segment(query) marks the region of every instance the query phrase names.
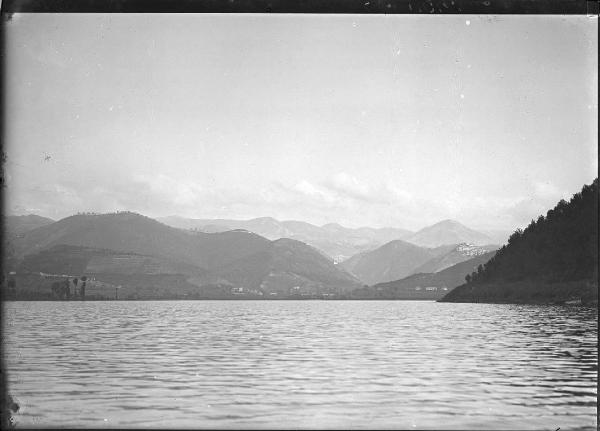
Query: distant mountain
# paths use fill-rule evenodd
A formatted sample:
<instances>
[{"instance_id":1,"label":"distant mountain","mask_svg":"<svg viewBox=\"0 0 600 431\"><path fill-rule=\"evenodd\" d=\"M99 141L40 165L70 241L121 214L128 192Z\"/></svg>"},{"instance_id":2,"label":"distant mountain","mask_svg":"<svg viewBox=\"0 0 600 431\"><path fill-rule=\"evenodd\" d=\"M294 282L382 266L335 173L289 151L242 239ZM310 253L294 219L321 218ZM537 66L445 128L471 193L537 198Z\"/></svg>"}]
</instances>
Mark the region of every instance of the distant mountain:
<instances>
[{"instance_id":1,"label":"distant mountain","mask_svg":"<svg viewBox=\"0 0 600 431\"><path fill-rule=\"evenodd\" d=\"M592 184L584 186L580 192L575 194L568 203L562 200L544 216L542 215L524 230L517 229L508 240L508 244L502 247L491 260L470 275L468 282L458 287L442 299L447 302L483 302L558 303L572 300L596 304L598 299L598 202L599 194L597 177Z\"/></svg>"},{"instance_id":2,"label":"distant mountain","mask_svg":"<svg viewBox=\"0 0 600 431\"><path fill-rule=\"evenodd\" d=\"M474 257L486 254L499 248L500 247L495 245L477 246L463 243L457 245L447 252L441 255L434 257L421 266L415 269L413 273L434 273L438 272L462 262L466 261Z\"/></svg>"},{"instance_id":3,"label":"distant mountain","mask_svg":"<svg viewBox=\"0 0 600 431\"><path fill-rule=\"evenodd\" d=\"M456 221L450 220L445 220L430 226L422 229L412 235L405 238L405 240L414 244L425 247L437 247L443 245L465 243L479 245L489 244L493 243L492 239L488 236L482 233L469 228Z\"/></svg>"},{"instance_id":4,"label":"distant mountain","mask_svg":"<svg viewBox=\"0 0 600 431\"><path fill-rule=\"evenodd\" d=\"M400 299L440 299L447 293L465 282L465 275L469 274L481 264L485 263L494 256L495 251L491 251L477 256L449 267L437 273L417 273L402 279L389 282L376 284L372 286L357 289L352 292L352 297L361 298Z\"/></svg>"},{"instance_id":5,"label":"distant mountain","mask_svg":"<svg viewBox=\"0 0 600 431\"><path fill-rule=\"evenodd\" d=\"M364 283L369 285L382 282L395 280L403 278L413 273L415 269L421 266L434 257L436 257L440 251L418 246L401 240L394 240L374 250L356 255L345 261L339 264ZM447 251L443 249L442 253Z\"/></svg>"},{"instance_id":6,"label":"distant mountain","mask_svg":"<svg viewBox=\"0 0 600 431\"><path fill-rule=\"evenodd\" d=\"M365 227L353 229L332 223L320 227L301 221L279 221L273 218L265 217L247 220L213 219L189 219L176 216L171 216L156 219L170 226L186 229L194 229L203 232L221 232L236 229L244 229L272 240L283 238L295 239L306 243L321 251L338 263L360 252L372 250L389 241L403 238L411 234L411 231L395 228L375 228Z\"/></svg>"},{"instance_id":7,"label":"distant mountain","mask_svg":"<svg viewBox=\"0 0 600 431\"><path fill-rule=\"evenodd\" d=\"M18 238L17 249L21 258L17 273L43 273L53 277L65 275L70 277L93 276L98 280L128 288L123 292L134 298L161 298L187 296L196 298L211 297L230 297L235 293L261 295L274 293L281 296L346 292L360 285L358 281L312 247L295 240L283 239L272 241L244 230L236 230L211 234L187 231L167 226L154 220L135 213L116 213L118 214L82 215L68 217L50 225L35 229ZM173 283L172 291L167 283Z\"/></svg>"},{"instance_id":8,"label":"distant mountain","mask_svg":"<svg viewBox=\"0 0 600 431\"><path fill-rule=\"evenodd\" d=\"M5 233L18 235L39 227L48 225L54 223L52 219L32 214L28 215L14 216L3 216Z\"/></svg>"},{"instance_id":9,"label":"distant mountain","mask_svg":"<svg viewBox=\"0 0 600 431\"><path fill-rule=\"evenodd\" d=\"M445 269L459 263L498 248L494 245L482 246L476 246L468 244L448 244L433 248L421 247L402 240L396 240L388 243L372 251L360 253L341 263L344 268L365 283L370 285L397 280L416 273L434 273Z\"/></svg>"}]
</instances>

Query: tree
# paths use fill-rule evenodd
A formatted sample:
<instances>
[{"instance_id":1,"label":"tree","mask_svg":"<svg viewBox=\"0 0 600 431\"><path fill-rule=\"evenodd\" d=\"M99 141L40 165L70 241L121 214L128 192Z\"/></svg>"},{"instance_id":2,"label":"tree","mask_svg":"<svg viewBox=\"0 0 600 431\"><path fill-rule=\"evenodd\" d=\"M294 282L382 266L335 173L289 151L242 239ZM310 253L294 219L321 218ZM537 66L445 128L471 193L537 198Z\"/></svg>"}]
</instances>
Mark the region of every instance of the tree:
<instances>
[{"instance_id":1,"label":"tree","mask_svg":"<svg viewBox=\"0 0 600 431\"><path fill-rule=\"evenodd\" d=\"M555 282L585 280L597 280L598 254L598 178L590 185L585 185L580 192L573 195L569 202L561 199L554 208L548 211L546 217L540 215L524 229L516 229L504 246L482 268L478 267L477 272L471 275L471 283L478 284L490 281L513 281L525 279L539 279L548 282Z\"/></svg>"},{"instance_id":2,"label":"tree","mask_svg":"<svg viewBox=\"0 0 600 431\"><path fill-rule=\"evenodd\" d=\"M78 278L75 278L72 280L74 289L73 290L73 296L76 297L78 292Z\"/></svg>"},{"instance_id":3,"label":"tree","mask_svg":"<svg viewBox=\"0 0 600 431\"><path fill-rule=\"evenodd\" d=\"M59 299L61 298L62 294L61 290L61 286L60 282L56 281L52 283L51 289L53 293L53 297L54 296Z\"/></svg>"},{"instance_id":4,"label":"tree","mask_svg":"<svg viewBox=\"0 0 600 431\"><path fill-rule=\"evenodd\" d=\"M16 298L16 281L14 278L10 278L8 281L7 288L8 286L8 294L9 298Z\"/></svg>"},{"instance_id":5,"label":"tree","mask_svg":"<svg viewBox=\"0 0 600 431\"><path fill-rule=\"evenodd\" d=\"M82 299L85 299L85 291L87 278L86 276L82 276L81 278L82 284L80 291L80 295Z\"/></svg>"},{"instance_id":6,"label":"tree","mask_svg":"<svg viewBox=\"0 0 600 431\"><path fill-rule=\"evenodd\" d=\"M466 282L468 285L471 281L471 275L469 274L468 273L465 277Z\"/></svg>"},{"instance_id":7,"label":"tree","mask_svg":"<svg viewBox=\"0 0 600 431\"><path fill-rule=\"evenodd\" d=\"M69 300L71 295L70 288L70 283L68 279L65 279L63 283L63 291L65 299Z\"/></svg>"}]
</instances>

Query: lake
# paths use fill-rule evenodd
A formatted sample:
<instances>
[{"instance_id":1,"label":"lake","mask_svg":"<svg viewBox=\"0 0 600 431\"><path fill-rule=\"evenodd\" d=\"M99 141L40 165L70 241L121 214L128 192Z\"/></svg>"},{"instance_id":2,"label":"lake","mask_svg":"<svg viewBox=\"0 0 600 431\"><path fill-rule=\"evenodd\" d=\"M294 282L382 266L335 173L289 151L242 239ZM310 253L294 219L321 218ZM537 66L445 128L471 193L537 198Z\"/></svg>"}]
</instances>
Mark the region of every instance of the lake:
<instances>
[{"instance_id":1,"label":"lake","mask_svg":"<svg viewBox=\"0 0 600 431\"><path fill-rule=\"evenodd\" d=\"M114 301L110 302L9 302L4 304L4 356L9 392L21 407L14 420L21 427L324 428L479 429L596 429L598 310L578 307L440 303L421 301Z\"/></svg>"}]
</instances>

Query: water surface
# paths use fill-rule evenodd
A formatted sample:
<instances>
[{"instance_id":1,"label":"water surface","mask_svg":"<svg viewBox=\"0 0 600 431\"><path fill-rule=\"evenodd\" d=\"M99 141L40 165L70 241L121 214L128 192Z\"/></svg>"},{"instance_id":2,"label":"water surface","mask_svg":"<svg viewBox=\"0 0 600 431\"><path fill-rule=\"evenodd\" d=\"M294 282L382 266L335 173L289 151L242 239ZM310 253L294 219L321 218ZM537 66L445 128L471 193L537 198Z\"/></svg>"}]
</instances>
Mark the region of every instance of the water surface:
<instances>
[{"instance_id":1,"label":"water surface","mask_svg":"<svg viewBox=\"0 0 600 431\"><path fill-rule=\"evenodd\" d=\"M446 303L403 301L117 301L109 302L10 302L4 304L4 350L9 392L21 406L15 418L18 427L306 428L495 429L596 429L597 371L597 310L574 307Z\"/></svg>"}]
</instances>

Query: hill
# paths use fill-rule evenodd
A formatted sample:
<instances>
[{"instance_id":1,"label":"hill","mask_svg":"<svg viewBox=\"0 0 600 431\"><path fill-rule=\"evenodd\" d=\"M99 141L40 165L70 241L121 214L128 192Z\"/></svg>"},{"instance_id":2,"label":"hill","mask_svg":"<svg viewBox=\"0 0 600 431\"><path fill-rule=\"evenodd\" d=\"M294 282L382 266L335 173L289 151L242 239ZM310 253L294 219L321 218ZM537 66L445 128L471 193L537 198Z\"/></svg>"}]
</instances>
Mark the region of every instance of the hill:
<instances>
[{"instance_id":1,"label":"hill","mask_svg":"<svg viewBox=\"0 0 600 431\"><path fill-rule=\"evenodd\" d=\"M436 273L417 273L402 279L357 289L352 292L352 297L356 298L375 299L440 299L447 293L464 282L466 275L471 273L477 266L486 262L495 255L495 251L491 251L471 258Z\"/></svg>"},{"instance_id":2,"label":"hill","mask_svg":"<svg viewBox=\"0 0 600 431\"><path fill-rule=\"evenodd\" d=\"M364 227L353 229L344 227L338 224L332 223L320 226L300 221L279 221L270 217L264 217L247 220L215 219L189 219L176 216L170 216L156 219L170 226L186 229L191 229L203 232L222 232L235 229L243 229L255 233L271 240L284 238L295 239L311 245L336 261L340 262L358 253L374 249L391 240L404 238L413 232L396 228L376 228Z\"/></svg>"},{"instance_id":3,"label":"hill","mask_svg":"<svg viewBox=\"0 0 600 431\"><path fill-rule=\"evenodd\" d=\"M245 257L225 266L218 271L220 276L238 286L259 291L266 295L306 295L341 294L360 286L360 282L312 247L299 241L287 239L280 239L272 242L272 247L268 250Z\"/></svg>"},{"instance_id":4,"label":"hill","mask_svg":"<svg viewBox=\"0 0 600 431\"><path fill-rule=\"evenodd\" d=\"M562 200L544 216L532 221L524 230L517 229L508 240L508 244L502 247L492 259L468 277L467 282L445 296L441 301L452 302L475 302L558 303L571 300L581 300L582 302L597 303L598 293L598 178L590 185L586 185L567 202Z\"/></svg>"},{"instance_id":5,"label":"hill","mask_svg":"<svg viewBox=\"0 0 600 431\"><path fill-rule=\"evenodd\" d=\"M192 265L168 260L163 258L135 253L129 253L97 248L63 245L57 245L34 254L26 255L20 264L16 272L39 272L56 275L76 276L108 273L121 274L183 274L194 275L205 274L206 271Z\"/></svg>"},{"instance_id":6,"label":"hill","mask_svg":"<svg viewBox=\"0 0 600 431\"><path fill-rule=\"evenodd\" d=\"M479 245L491 244L493 241L490 237L482 233L469 228L456 221L450 220L445 220L422 229L405 239L407 241L423 247L437 247L443 245L465 243Z\"/></svg>"},{"instance_id":7,"label":"hill","mask_svg":"<svg viewBox=\"0 0 600 431\"><path fill-rule=\"evenodd\" d=\"M173 261L184 262L201 268L210 269L228 262L259 251L268 248L270 241L253 233L237 231L209 234L188 232L167 226L152 219L135 213L123 212L111 214L87 214L68 217L49 225L37 228L26 233L15 242L16 253L20 257L50 248L55 245L69 245L103 249L163 257Z\"/></svg>"},{"instance_id":8,"label":"hill","mask_svg":"<svg viewBox=\"0 0 600 431\"><path fill-rule=\"evenodd\" d=\"M436 250L418 246L401 240L394 240L374 250L356 255L340 264L345 269L366 284L373 284L400 279L405 277L413 273L415 269L421 266L441 252L445 252L447 250Z\"/></svg>"},{"instance_id":9,"label":"hill","mask_svg":"<svg viewBox=\"0 0 600 431\"><path fill-rule=\"evenodd\" d=\"M36 228L54 223L54 220L33 214L28 215L14 216L7 216L3 217L4 227L5 232L10 235L19 235Z\"/></svg>"}]
</instances>

